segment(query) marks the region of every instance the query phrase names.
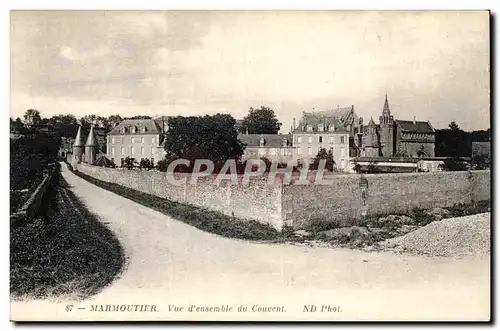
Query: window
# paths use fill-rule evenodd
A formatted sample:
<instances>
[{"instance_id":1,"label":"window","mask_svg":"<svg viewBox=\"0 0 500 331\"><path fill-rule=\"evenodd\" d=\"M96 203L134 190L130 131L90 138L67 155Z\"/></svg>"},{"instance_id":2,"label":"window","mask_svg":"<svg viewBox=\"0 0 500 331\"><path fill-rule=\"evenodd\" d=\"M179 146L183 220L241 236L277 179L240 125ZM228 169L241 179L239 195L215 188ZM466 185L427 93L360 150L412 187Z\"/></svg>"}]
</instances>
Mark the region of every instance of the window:
<instances>
[{"instance_id":1,"label":"window","mask_svg":"<svg viewBox=\"0 0 500 331\"><path fill-rule=\"evenodd\" d=\"M324 130L324 125L322 124L318 124L318 130L319 132L323 132Z\"/></svg>"},{"instance_id":2,"label":"window","mask_svg":"<svg viewBox=\"0 0 500 331\"><path fill-rule=\"evenodd\" d=\"M141 143L144 144L145 140L145 138L143 137L141 137Z\"/></svg>"},{"instance_id":3,"label":"window","mask_svg":"<svg viewBox=\"0 0 500 331\"><path fill-rule=\"evenodd\" d=\"M335 141L335 137L334 136L330 136L330 144L334 144Z\"/></svg>"},{"instance_id":4,"label":"window","mask_svg":"<svg viewBox=\"0 0 500 331\"><path fill-rule=\"evenodd\" d=\"M341 136L341 144L344 144L345 142L345 137L343 136Z\"/></svg>"},{"instance_id":5,"label":"window","mask_svg":"<svg viewBox=\"0 0 500 331\"><path fill-rule=\"evenodd\" d=\"M151 154L155 155L153 154L155 154L155 149L153 146L151 149Z\"/></svg>"},{"instance_id":6,"label":"window","mask_svg":"<svg viewBox=\"0 0 500 331\"><path fill-rule=\"evenodd\" d=\"M121 158L121 162L120 165L123 166L124 162L124 158Z\"/></svg>"},{"instance_id":7,"label":"window","mask_svg":"<svg viewBox=\"0 0 500 331\"><path fill-rule=\"evenodd\" d=\"M335 131L335 126L332 124L330 124L328 128L328 131L333 131L331 132Z\"/></svg>"},{"instance_id":8,"label":"window","mask_svg":"<svg viewBox=\"0 0 500 331\"><path fill-rule=\"evenodd\" d=\"M345 148L343 147L341 147L340 151L341 157L344 157L345 155Z\"/></svg>"},{"instance_id":9,"label":"window","mask_svg":"<svg viewBox=\"0 0 500 331\"><path fill-rule=\"evenodd\" d=\"M123 147L121 147L121 154L124 155L125 155L125 148Z\"/></svg>"},{"instance_id":10,"label":"window","mask_svg":"<svg viewBox=\"0 0 500 331\"><path fill-rule=\"evenodd\" d=\"M122 133L126 133L127 131L126 127L123 127L121 130Z\"/></svg>"},{"instance_id":11,"label":"window","mask_svg":"<svg viewBox=\"0 0 500 331\"><path fill-rule=\"evenodd\" d=\"M341 159L341 168L344 169L345 165L345 160L343 159Z\"/></svg>"},{"instance_id":12,"label":"window","mask_svg":"<svg viewBox=\"0 0 500 331\"><path fill-rule=\"evenodd\" d=\"M152 144L155 144L155 137L152 137Z\"/></svg>"},{"instance_id":13,"label":"window","mask_svg":"<svg viewBox=\"0 0 500 331\"><path fill-rule=\"evenodd\" d=\"M297 143L300 143L298 144L302 143L302 138L303 137L299 136L297 138Z\"/></svg>"},{"instance_id":14,"label":"window","mask_svg":"<svg viewBox=\"0 0 500 331\"><path fill-rule=\"evenodd\" d=\"M142 130L143 133L146 133L147 132L147 128L145 127L143 127Z\"/></svg>"},{"instance_id":15,"label":"window","mask_svg":"<svg viewBox=\"0 0 500 331\"><path fill-rule=\"evenodd\" d=\"M136 133L137 129L135 126L132 126L130 130L131 133Z\"/></svg>"},{"instance_id":16,"label":"window","mask_svg":"<svg viewBox=\"0 0 500 331\"><path fill-rule=\"evenodd\" d=\"M309 132L313 131L312 130L312 125L307 125L306 130Z\"/></svg>"},{"instance_id":17,"label":"window","mask_svg":"<svg viewBox=\"0 0 500 331\"><path fill-rule=\"evenodd\" d=\"M112 155L116 154L115 147L112 147L111 149L111 153Z\"/></svg>"},{"instance_id":18,"label":"window","mask_svg":"<svg viewBox=\"0 0 500 331\"><path fill-rule=\"evenodd\" d=\"M151 158L151 162L153 165L154 166L155 165L154 160L154 158Z\"/></svg>"},{"instance_id":19,"label":"window","mask_svg":"<svg viewBox=\"0 0 500 331\"><path fill-rule=\"evenodd\" d=\"M321 136L319 136L319 143L322 143L323 141L323 137Z\"/></svg>"},{"instance_id":20,"label":"window","mask_svg":"<svg viewBox=\"0 0 500 331\"><path fill-rule=\"evenodd\" d=\"M260 147L263 147L265 144L265 139L264 138L260 138L259 145L260 143Z\"/></svg>"},{"instance_id":21,"label":"window","mask_svg":"<svg viewBox=\"0 0 500 331\"><path fill-rule=\"evenodd\" d=\"M135 154L135 148L133 147L131 147L131 154Z\"/></svg>"},{"instance_id":22,"label":"window","mask_svg":"<svg viewBox=\"0 0 500 331\"><path fill-rule=\"evenodd\" d=\"M308 149L308 155L311 156L312 156L312 152L313 154L312 149L310 146Z\"/></svg>"},{"instance_id":23,"label":"window","mask_svg":"<svg viewBox=\"0 0 500 331\"><path fill-rule=\"evenodd\" d=\"M313 137L311 136L308 137L308 142L311 143L313 142Z\"/></svg>"},{"instance_id":24,"label":"window","mask_svg":"<svg viewBox=\"0 0 500 331\"><path fill-rule=\"evenodd\" d=\"M297 152L298 155L301 155L302 154L301 147L298 147Z\"/></svg>"},{"instance_id":25,"label":"window","mask_svg":"<svg viewBox=\"0 0 500 331\"><path fill-rule=\"evenodd\" d=\"M144 147L141 147L141 155L144 155Z\"/></svg>"},{"instance_id":26,"label":"window","mask_svg":"<svg viewBox=\"0 0 500 331\"><path fill-rule=\"evenodd\" d=\"M288 145L288 140L285 138L283 138L282 142L282 146L285 147Z\"/></svg>"}]
</instances>

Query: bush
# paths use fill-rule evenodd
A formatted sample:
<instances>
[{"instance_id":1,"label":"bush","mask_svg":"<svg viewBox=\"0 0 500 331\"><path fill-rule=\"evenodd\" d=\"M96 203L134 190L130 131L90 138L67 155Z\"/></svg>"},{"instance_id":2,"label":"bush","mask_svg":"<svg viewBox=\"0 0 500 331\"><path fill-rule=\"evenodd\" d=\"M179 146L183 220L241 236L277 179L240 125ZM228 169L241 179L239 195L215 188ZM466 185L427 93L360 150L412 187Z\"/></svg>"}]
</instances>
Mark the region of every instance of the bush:
<instances>
[{"instance_id":1,"label":"bush","mask_svg":"<svg viewBox=\"0 0 500 331\"><path fill-rule=\"evenodd\" d=\"M154 169L154 164L150 161L152 160L146 159L142 159L139 164L139 168L149 170Z\"/></svg>"},{"instance_id":2,"label":"bush","mask_svg":"<svg viewBox=\"0 0 500 331\"><path fill-rule=\"evenodd\" d=\"M134 158L128 157L126 157L123 162L122 166L130 170L131 169L133 169L136 165L137 163Z\"/></svg>"}]
</instances>

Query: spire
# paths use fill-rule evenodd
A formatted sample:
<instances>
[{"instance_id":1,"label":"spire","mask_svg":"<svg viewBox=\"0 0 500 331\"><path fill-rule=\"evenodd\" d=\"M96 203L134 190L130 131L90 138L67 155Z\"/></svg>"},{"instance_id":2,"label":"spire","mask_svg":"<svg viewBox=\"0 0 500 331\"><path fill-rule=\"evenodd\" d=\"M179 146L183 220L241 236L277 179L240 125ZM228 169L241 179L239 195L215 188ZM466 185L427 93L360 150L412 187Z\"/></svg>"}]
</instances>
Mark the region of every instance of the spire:
<instances>
[{"instance_id":1,"label":"spire","mask_svg":"<svg viewBox=\"0 0 500 331\"><path fill-rule=\"evenodd\" d=\"M385 115L390 115L390 111L388 101L387 92L385 95L385 100L383 108L383 110L382 114Z\"/></svg>"},{"instance_id":2,"label":"spire","mask_svg":"<svg viewBox=\"0 0 500 331\"><path fill-rule=\"evenodd\" d=\"M73 147L79 147L84 146L83 143L81 132L81 126L79 126L77 134L75 138L75 140L73 144Z\"/></svg>"},{"instance_id":3,"label":"spire","mask_svg":"<svg viewBox=\"0 0 500 331\"><path fill-rule=\"evenodd\" d=\"M92 125L88 136L87 141L85 145L86 146L97 146L97 141L94 132L94 126Z\"/></svg>"},{"instance_id":4,"label":"spire","mask_svg":"<svg viewBox=\"0 0 500 331\"><path fill-rule=\"evenodd\" d=\"M376 126L375 122L374 121L372 116L371 118L368 125L370 127Z\"/></svg>"}]
</instances>

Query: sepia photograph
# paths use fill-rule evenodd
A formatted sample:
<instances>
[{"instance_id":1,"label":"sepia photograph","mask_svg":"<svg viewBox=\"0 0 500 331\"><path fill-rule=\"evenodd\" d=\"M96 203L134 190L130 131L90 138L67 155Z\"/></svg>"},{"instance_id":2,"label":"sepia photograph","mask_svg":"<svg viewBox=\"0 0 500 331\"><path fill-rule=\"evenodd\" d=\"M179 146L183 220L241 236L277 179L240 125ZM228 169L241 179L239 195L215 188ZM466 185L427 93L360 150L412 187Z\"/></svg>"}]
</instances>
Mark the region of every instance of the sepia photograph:
<instances>
[{"instance_id":1,"label":"sepia photograph","mask_svg":"<svg viewBox=\"0 0 500 331\"><path fill-rule=\"evenodd\" d=\"M492 14L487 10L109 10L10 10L10 188L9 262L10 320L14 322L122 322L143 321L180 322L228 321L243 322L395 322L404 321L491 322L491 162L490 55Z\"/></svg>"}]
</instances>

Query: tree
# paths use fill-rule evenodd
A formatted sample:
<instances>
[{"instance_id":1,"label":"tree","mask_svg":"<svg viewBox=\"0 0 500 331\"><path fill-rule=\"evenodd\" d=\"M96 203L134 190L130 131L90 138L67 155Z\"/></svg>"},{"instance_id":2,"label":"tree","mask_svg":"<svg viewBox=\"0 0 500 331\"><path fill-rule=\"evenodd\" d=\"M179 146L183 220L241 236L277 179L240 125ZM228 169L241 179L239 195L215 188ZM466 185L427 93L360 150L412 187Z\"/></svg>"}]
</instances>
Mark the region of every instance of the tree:
<instances>
[{"instance_id":1,"label":"tree","mask_svg":"<svg viewBox=\"0 0 500 331\"><path fill-rule=\"evenodd\" d=\"M359 163L355 163L354 168L353 166L353 170L357 173L360 173L361 172L361 168L362 168L360 164Z\"/></svg>"},{"instance_id":2,"label":"tree","mask_svg":"<svg viewBox=\"0 0 500 331\"><path fill-rule=\"evenodd\" d=\"M116 125L120 124L123 120L121 116L117 114L115 115L111 115L107 118L106 123L108 131L109 130L113 129Z\"/></svg>"},{"instance_id":3,"label":"tree","mask_svg":"<svg viewBox=\"0 0 500 331\"><path fill-rule=\"evenodd\" d=\"M35 109L28 109L25 113L24 118L24 122L27 127L33 127L35 128L41 125L42 119L39 111Z\"/></svg>"},{"instance_id":4,"label":"tree","mask_svg":"<svg viewBox=\"0 0 500 331\"><path fill-rule=\"evenodd\" d=\"M22 132L24 128L24 124L23 123L19 117L17 117L14 121L11 117L10 120L10 132Z\"/></svg>"},{"instance_id":5,"label":"tree","mask_svg":"<svg viewBox=\"0 0 500 331\"><path fill-rule=\"evenodd\" d=\"M250 134L277 134L280 129L281 125L272 109L265 106L263 106L259 109L250 108L249 113L243 120L241 126L241 130Z\"/></svg>"},{"instance_id":6,"label":"tree","mask_svg":"<svg viewBox=\"0 0 500 331\"><path fill-rule=\"evenodd\" d=\"M149 170L154 169L154 165L152 161L151 163L151 160L146 158L147 159L141 159L140 163L139 164L139 168Z\"/></svg>"},{"instance_id":7,"label":"tree","mask_svg":"<svg viewBox=\"0 0 500 331\"><path fill-rule=\"evenodd\" d=\"M330 171L334 171L335 169L335 163L332 150L330 150L327 152L325 148L321 148L318 152L312 163L310 167L311 170L316 170L318 169L320 160L326 160L325 166L325 170L326 169Z\"/></svg>"},{"instance_id":8,"label":"tree","mask_svg":"<svg viewBox=\"0 0 500 331\"><path fill-rule=\"evenodd\" d=\"M136 165L137 163L134 158L128 157L126 157L123 162L123 164L122 166L130 170L131 169L133 169Z\"/></svg>"},{"instance_id":9,"label":"tree","mask_svg":"<svg viewBox=\"0 0 500 331\"><path fill-rule=\"evenodd\" d=\"M244 150L245 146L237 137L237 132L235 128L235 120L231 115L218 114L212 116L206 115L202 117L172 117L169 121L169 129L166 136L165 147L166 152L169 157L175 159L187 159L191 161L198 159L207 159L212 160L215 164L216 168L223 165L226 160L231 159L239 160Z\"/></svg>"},{"instance_id":10,"label":"tree","mask_svg":"<svg viewBox=\"0 0 500 331\"><path fill-rule=\"evenodd\" d=\"M55 133L62 137L75 137L78 129L78 121L74 115L69 114L61 115L55 115L48 119L47 123L52 129Z\"/></svg>"}]
</instances>

